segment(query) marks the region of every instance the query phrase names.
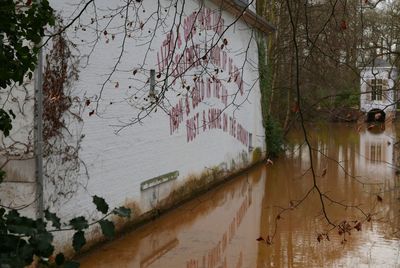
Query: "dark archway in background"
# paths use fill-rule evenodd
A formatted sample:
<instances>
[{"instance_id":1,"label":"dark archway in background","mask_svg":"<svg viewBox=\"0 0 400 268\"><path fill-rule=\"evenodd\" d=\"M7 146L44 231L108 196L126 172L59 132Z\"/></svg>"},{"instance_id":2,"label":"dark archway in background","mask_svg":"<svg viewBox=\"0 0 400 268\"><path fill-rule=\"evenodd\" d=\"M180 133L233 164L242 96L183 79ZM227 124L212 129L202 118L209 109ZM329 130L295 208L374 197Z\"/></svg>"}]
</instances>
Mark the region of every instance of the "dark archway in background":
<instances>
[{"instance_id":1,"label":"dark archway in background","mask_svg":"<svg viewBox=\"0 0 400 268\"><path fill-rule=\"evenodd\" d=\"M371 109L367 114L367 122L385 122L385 119L386 115L384 111L379 109Z\"/></svg>"}]
</instances>

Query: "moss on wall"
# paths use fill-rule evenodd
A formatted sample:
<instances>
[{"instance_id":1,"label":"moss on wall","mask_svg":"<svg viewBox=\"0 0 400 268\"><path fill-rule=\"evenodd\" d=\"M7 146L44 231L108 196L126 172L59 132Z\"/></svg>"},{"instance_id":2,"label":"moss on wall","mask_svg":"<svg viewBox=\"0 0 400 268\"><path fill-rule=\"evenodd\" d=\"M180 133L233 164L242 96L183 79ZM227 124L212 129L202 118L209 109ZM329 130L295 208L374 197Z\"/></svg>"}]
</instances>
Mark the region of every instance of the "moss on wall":
<instances>
[{"instance_id":1,"label":"moss on wall","mask_svg":"<svg viewBox=\"0 0 400 268\"><path fill-rule=\"evenodd\" d=\"M262 151L260 147L257 147L253 150L252 155L252 163L256 163L262 160L263 154L262 156Z\"/></svg>"},{"instance_id":2,"label":"moss on wall","mask_svg":"<svg viewBox=\"0 0 400 268\"><path fill-rule=\"evenodd\" d=\"M283 132L279 122L275 119L270 111L269 103L271 98L272 88L272 70L270 65L266 61L266 54L267 50L264 39L262 39L258 42L259 64L259 75L260 81L261 101L263 124L265 131L265 139L267 150L267 157L276 157L282 151L283 139Z\"/></svg>"}]
</instances>

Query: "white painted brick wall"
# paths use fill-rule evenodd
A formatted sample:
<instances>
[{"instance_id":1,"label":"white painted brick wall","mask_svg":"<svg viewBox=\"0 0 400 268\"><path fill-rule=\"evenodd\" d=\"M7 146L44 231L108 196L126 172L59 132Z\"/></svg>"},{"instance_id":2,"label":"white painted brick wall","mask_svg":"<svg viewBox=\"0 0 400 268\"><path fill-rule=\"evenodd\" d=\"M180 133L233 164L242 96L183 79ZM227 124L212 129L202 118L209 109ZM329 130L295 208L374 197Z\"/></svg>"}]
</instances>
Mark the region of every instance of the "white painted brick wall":
<instances>
[{"instance_id":1,"label":"white painted brick wall","mask_svg":"<svg viewBox=\"0 0 400 268\"><path fill-rule=\"evenodd\" d=\"M27 207L19 211L24 215L34 217L36 216L36 208L35 204L36 194L35 165L33 150L33 126L34 104L34 97L33 80L29 80L27 76L22 85L14 84L5 90L0 90L0 104L3 109L7 111L12 110L16 117L12 122L13 126L11 131L9 137L5 137L1 132L0 137L1 148L0 163L2 170L6 172L6 176L4 181L0 186L0 196L1 204L8 207L15 208Z\"/></svg>"},{"instance_id":2,"label":"white painted brick wall","mask_svg":"<svg viewBox=\"0 0 400 268\"><path fill-rule=\"evenodd\" d=\"M137 87L144 86L148 91L148 86L143 82L133 80L142 76L140 72L134 77L131 72L145 62L144 69L157 69L157 53L162 42L166 37L161 26L158 27L146 59L147 45L142 45L150 39L146 36L148 30L152 31L155 22L151 21L144 26L143 33L127 40L122 58L117 71L105 85L98 108L98 112L90 117L89 112L95 109L95 100L99 97L101 87L120 53L123 36L120 29L114 28L124 22L117 16L107 29L108 35L101 34L95 49L91 52L91 48L86 42L94 39L94 31L88 27L75 31L73 26L68 31L69 38L76 43L82 57L79 79L72 86L72 97L80 100L83 107L86 99L90 99L91 103L83 112L83 123L78 123L69 117L69 130L72 134L68 141L74 143L81 134L85 136L80 145L79 156L82 161L79 172L61 180L60 185L74 179L74 185L79 185L78 190L72 197L64 198L60 196L60 202L55 202L49 197L53 195L54 187L47 187L45 195L46 205L56 211L64 219L83 214L93 214L94 208L91 202L91 195L103 196L111 207L119 206L128 200L140 201L143 210L148 209L147 198L140 190L141 182L168 172L179 170L179 176L174 184L178 183L191 174L195 174L224 162L230 164L233 158L237 163L243 151L248 152L248 148L233 137L219 129L202 131L194 141L187 142L186 119L198 112L211 108L223 109L228 116L232 116L253 135L253 147L264 149L264 130L262 124L259 86L258 79L258 57L255 33L242 21L237 22L224 35L228 42L225 49L235 65L243 67L244 95L233 96L238 90L234 83L226 83L229 96L228 103L234 103L226 108L219 99L211 98L201 104L188 115L184 114L184 121L176 132L171 135L170 130L169 116L161 109L145 118L141 124L136 124L120 130L120 126L132 119L140 112L127 98L131 97ZM75 10L74 1L54 1L50 4L65 18L70 18ZM143 1L143 9L139 8L141 18L146 18L155 11L157 1ZM166 96L171 106L175 105L182 96L176 96L181 91L179 82L174 87L176 91L170 90ZM184 18L199 8L199 1L185 1ZM92 6L82 16L80 23L85 24L94 16ZM235 17L223 11L225 26L233 23ZM97 8L101 9L120 2L97 1ZM48 166L56 173L63 174L63 165ZM216 11L216 6L206 1L206 7ZM171 24L173 16L167 16L166 25ZM193 76L184 77L193 86ZM84 57L91 53L88 65ZM87 168L89 177L87 180L83 163ZM193 41L198 42L202 38L199 34ZM227 71L219 76L227 78ZM161 1L164 6L172 1ZM55 178L47 178L47 183ZM114 33L116 38L110 39ZM101 12L96 15L101 18Z\"/></svg>"}]
</instances>

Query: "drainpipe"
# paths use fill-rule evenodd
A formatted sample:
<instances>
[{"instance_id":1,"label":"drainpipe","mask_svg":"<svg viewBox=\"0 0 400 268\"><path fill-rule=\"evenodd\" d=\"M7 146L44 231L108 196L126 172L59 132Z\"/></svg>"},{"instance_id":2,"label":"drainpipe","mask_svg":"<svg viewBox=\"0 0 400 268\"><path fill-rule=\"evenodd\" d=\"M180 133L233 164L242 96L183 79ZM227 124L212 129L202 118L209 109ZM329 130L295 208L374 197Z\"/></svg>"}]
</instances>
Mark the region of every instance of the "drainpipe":
<instances>
[{"instance_id":1,"label":"drainpipe","mask_svg":"<svg viewBox=\"0 0 400 268\"><path fill-rule=\"evenodd\" d=\"M34 92L34 148L35 164L36 172L35 170L36 180L36 192L37 214L37 218L43 218L44 208L44 200L43 195L44 191L43 178L43 48L39 48L38 57L37 67L35 71ZM42 42L38 45L42 47ZM36 0L39 2L40 4L40 0Z\"/></svg>"}]
</instances>

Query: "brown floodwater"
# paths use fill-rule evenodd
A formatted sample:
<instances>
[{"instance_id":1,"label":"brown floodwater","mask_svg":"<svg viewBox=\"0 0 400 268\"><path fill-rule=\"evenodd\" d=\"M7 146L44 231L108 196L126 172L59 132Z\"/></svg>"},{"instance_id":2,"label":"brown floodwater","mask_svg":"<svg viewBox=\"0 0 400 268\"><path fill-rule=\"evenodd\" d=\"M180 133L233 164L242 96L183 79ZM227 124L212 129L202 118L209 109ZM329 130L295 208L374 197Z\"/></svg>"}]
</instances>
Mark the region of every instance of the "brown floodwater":
<instances>
[{"instance_id":1,"label":"brown floodwater","mask_svg":"<svg viewBox=\"0 0 400 268\"><path fill-rule=\"evenodd\" d=\"M81 258L81 267L138 267L183 268L298 267L400 267L400 214L400 173L396 172L400 157L395 126L367 130L354 125L330 124L319 126L307 126L313 150L311 159L300 130L293 131L289 138L289 145L284 156L272 164L264 165L219 187L140 228L100 247ZM324 202L326 216L322 213L320 196L315 189L310 192L313 186L313 178L310 169L310 159L313 160L317 183L325 197ZM336 225L348 223L349 231L344 233L328 224L327 218ZM269 242L257 241L260 236Z\"/></svg>"}]
</instances>

